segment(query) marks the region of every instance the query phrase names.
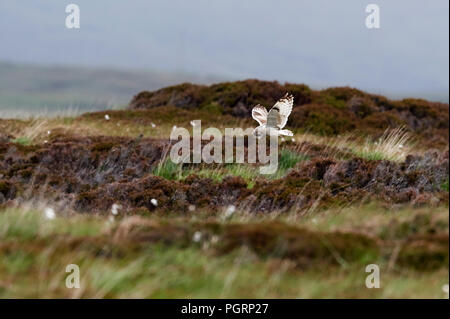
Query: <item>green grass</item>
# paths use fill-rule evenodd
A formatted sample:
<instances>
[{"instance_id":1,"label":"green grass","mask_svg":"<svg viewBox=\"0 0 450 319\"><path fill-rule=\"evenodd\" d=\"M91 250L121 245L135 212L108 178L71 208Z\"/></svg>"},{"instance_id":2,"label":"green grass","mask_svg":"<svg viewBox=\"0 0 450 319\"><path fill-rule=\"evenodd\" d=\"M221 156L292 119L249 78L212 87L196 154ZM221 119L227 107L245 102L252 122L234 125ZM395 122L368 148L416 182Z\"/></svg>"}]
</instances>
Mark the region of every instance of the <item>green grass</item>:
<instances>
[{"instance_id":1,"label":"green grass","mask_svg":"<svg viewBox=\"0 0 450 319\"><path fill-rule=\"evenodd\" d=\"M142 245L134 244L131 236L115 241L114 231L121 223L120 218L114 221L104 218L79 215L68 218L58 217L53 220L46 219L41 211L28 211L16 209L0 210L0 298L206 298L446 298L440 287L448 282L448 269L444 268L423 272L405 268L388 269L387 259L364 258L359 261L342 266L338 265L325 267L299 268L291 260L275 255L269 258L258 255L245 245L230 252L220 253L205 245L208 241L178 245L146 242ZM337 227L347 231L360 228L366 222L390 225L395 216L373 205L361 208L348 209L333 217L333 210L316 216L318 221L313 222L313 217L289 222L312 230L318 227L324 231L329 231ZM193 217L179 220L167 218L147 217L138 223L145 228L145 222L150 222L153 228L159 225L183 225L193 230L199 225ZM364 284L366 276L364 264L371 262L379 264L381 271L381 289L367 289ZM76 264L80 267L81 289L68 289L65 285L66 274L65 269L68 264ZM422 209L405 209L398 213L399 217L410 223ZM246 220L242 224L257 228L259 218L242 215ZM218 220L208 222L229 224L237 222L241 217L237 212L230 221L222 222ZM448 225L448 215L443 207L436 212L442 219L446 216ZM355 214L360 211L364 214L355 220Z\"/></svg>"},{"instance_id":2,"label":"green grass","mask_svg":"<svg viewBox=\"0 0 450 319\"><path fill-rule=\"evenodd\" d=\"M68 219L58 218L49 222L41 211L30 211L14 209L10 209L0 211L0 240L32 239L38 237L45 237L51 235L66 234L77 237L91 236L99 233L104 225L104 220L95 217L77 216Z\"/></svg>"},{"instance_id":3,"label":"green grass","mask_svg":"<svg viewBox=\"0 0 450 319\"><path fill-rule=\"evenodd\" d=\"M287 149L282 149L280 153L279 166L279 171L285 171L289 169L294 167L298 162L304 161L309 159L309 157L305 155L294 152Z\"/></svg>"},{"instance_id":4,"label":"green grass","mask_svg":"<svg viewBox=\"0 0 450 319\"><path fill-rule=\"evenodd\" d=\"M2 257L2 271L8 271L8 280L15 282L6 289L0 287L0 297L5 298L25 297L30 298L47 298L51 297L66 298L76 297L87 298L318 298L403 298L445 298L444 294L441 290L446 274L444 270L419 276L416 272L383 273L382 289L367 289L364 284L366 274L363 267L353 267L342 269L337 267L328 269L326 277L320 270L298 271L289 262L256 260L244 250L231 255L215 257L210 256L195 248L180 249L153 245L141 255L127 256L126 262L114 257L104 260L76 254L62 254L56 258L50 254L51 263L46 262L44 256L31 256L23 250ZM81 289L69 289L65 287L65 263L75 263L80 267ZM32 272L40 273L41 278L37 279ZM39 270L46 266L46 271Z\"/></svg>"},{"instance_id":5,"label":"green grass","mask_svg":"<svg viewBox=\"0 0 450 319\"><path fill-rule=\"evenodd\" d=\"M31 145L32 141L30 138L26 137L19 137L15 139L11 142L19 144L26 146L27 145Z\"/></svg>"},{"instance_id":6,"label":"green grass","mask_svg":"<svg viewBox=\"0 0 450 319\"><path fill-rule=\"evenodd\" d=\"M169 180L182 180L188 176L194 174L207 178L211 178L215 181L220 181L227 176L238 176L243 178L248 183L248 187L252 188L254 184L254 180L259 177L274 179L281 178L286 175L287 171L295 166L298 162L303 161L308 159L308 156L291 151L287 149L282 149L280 153L277 172L271 175L261 175L259 172L259 167L254 165L233 163L226 164L213 168L209 168L205 165L194 168L191 166L184 166L180 164L173 163L169 158L162 162L153 170L153 174Z\"/></svg>"},{"instance_id":7,"label":"green grass","mask_svg":"<svg viewBox=\"0 0 450 319\"><path fill-rule=\"evenodd\" d=\"M152 173L157 176L159 176L169 180L178 180L181 178L182 174L182 166L183 165L172 162L169 158L159 164L153 171Z\"/></svg>"},{"instance_id":8,"label":"green grass","mask_svg":"<svg viewBox=\"0 0 450 319\"><path fill-rule=\"evenodd\" d=\"M448 179L441 185L441 189L446 191L449 192L449 181Z\"/></svg>"},{"instance_id":9,"label":"green grass","mask_svg":"<svg viewBox=\"0 0 450 319\"><path fill-rule=\"evenodd\" d=\"M373 161L382 160L386 159L386 155L381 152L373 151L369 151L365 152L355 152L355 155L362 158Z\"/></svg>"}]
</instances>

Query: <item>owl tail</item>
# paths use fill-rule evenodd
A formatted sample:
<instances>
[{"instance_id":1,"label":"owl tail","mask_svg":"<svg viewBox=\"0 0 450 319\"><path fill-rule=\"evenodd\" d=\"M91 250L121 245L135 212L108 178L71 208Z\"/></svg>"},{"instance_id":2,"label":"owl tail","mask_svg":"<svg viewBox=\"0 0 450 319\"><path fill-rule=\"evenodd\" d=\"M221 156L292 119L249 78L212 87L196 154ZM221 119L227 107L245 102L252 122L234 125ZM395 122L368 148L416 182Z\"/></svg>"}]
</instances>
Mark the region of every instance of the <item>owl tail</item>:
<instances>
[{"instance_id":1,"label":"owl tail","mask_svg":"<svg viewBox=\"0 0 450 319\"><path fill-rule=\"evenodd\" d=\"M278 133L279 135L292 136L293 136L293 133L289 130L285 129L283 130L279 130Z\"/></svg>"}]
</instances>

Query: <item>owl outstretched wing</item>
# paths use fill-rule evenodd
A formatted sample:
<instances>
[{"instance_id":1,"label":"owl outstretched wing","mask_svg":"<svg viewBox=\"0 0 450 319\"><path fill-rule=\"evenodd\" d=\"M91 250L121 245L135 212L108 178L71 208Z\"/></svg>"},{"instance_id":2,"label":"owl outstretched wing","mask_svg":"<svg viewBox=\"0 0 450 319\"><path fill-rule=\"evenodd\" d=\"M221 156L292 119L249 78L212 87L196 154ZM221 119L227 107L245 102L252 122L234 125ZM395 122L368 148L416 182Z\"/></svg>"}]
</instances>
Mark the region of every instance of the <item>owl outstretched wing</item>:
<instances>
[{"instance_id":1,"label":"owl outstretched wing","mask_svg":"<svg viewBox=\"0 0 450 319\"><path fill-rule=\"evenodd\" d=\"M267 112L266 108L258 104L252 110L252 117L261 125L262 125L266 124L268 112Z\"/></svg>"},{"instance_id":2,"label":"owl outstretched wing","mask_svg":"<svg viewBox=\"0 0 450 319\"><path fill-rule=\"evenodd\" d=\"M275 103L271 110L278 111L278 115L277 124L278 128L281 129L286 125L288 118L291 112L293 107L293 103L294 99L292 95L286 92L285 96L284 96Z\"/></svg>"}]
</instances>

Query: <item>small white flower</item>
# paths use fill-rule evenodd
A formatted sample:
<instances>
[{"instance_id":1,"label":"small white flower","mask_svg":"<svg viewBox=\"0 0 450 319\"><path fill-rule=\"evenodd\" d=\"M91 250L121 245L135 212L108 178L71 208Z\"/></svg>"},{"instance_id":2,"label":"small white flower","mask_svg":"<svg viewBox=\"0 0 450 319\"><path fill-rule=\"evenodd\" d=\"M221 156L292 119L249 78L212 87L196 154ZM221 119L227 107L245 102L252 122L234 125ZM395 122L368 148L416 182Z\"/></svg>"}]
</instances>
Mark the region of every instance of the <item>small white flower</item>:
<instances>
[{"instance_id":1,"label":"small white flower","mask_svg":"<svg viewBox=\"0 0 450 319\"><path fill-rule=\"evenodd\" d=\"M49 142L46 140L44 140L45 145L47 143Z\"/></svg>"},{"instance_id":2,"label":"small white flower","mask_svg":"<svg viewBox=\"0 0 450 319\"><path fill-rule=\"evenodd\" d=\"M403 147L403 145L401 144L399 144L399 148L402 149Z\"/></svg>"},{"instance_id":3,"label":"small white flower","mask_svg":"<svg viewBox=\"0 0 450 319\"><path fill-rule=\"evenodd\" d=\"M50 207L46 207L44 211L45 215L46 218L51 220L55 218L56 216L54 209Z\"/></svg>"},{"instance_id":4,"label":"small white flower","mask_svg":"<svg viewBox=\"0 0 450 319\"><path fill-rule=\"evenodd\" d=\"M157 127L156 126L152 121L151 126L153 128Z\"/></svg>"},{"instance_id":5,"label":"small white flower","mask_svg":"<svg viewBox=\"0 0 450 319\"><path fill-rule=\"evenodd\" d=\"M51 131L49 129L47 132L47 135L50 135L51 133Z\"/></svg>"},{"instance_id":6,"label":"small white flower","mask_svg":"<svg viewBox=\"0 0 450 319\"><path fill-rule=\"evenodd\" d=\"M295 138L292 138L291 141L294 142L295 142Z\"/></svg>"},{"instance_id":7,"label":"small white flower","mask_svg":"<svg viewBox=\"0 0 450 319\"><path fill-rule=\"evenodd\" d=\"M284 142L285 140L283 136L281 139L281 142Z\"/></svg>"},{"instance_id":8,"label":"small white flower","mask_svg":"<svg viewBox=\"0 0 450 319\"><path fill-rule=\"evenodd\" d=\"M191 212L195 211L196 208L195 205L189 205L188 210Z\"/></svg>"},{"instance_id":9,"label":"small white flower","mask_svg":"<svg viewBox=\"0 0 450 319\"><path fill-rule=\"evenodd\" d=\"M105 114L104 118L105 116L105 120L110 120L110 116L107 114Z\"/></svg>"},{"instance_id":10,"label":"small white flower","mask_svg":"<svg viewBox=\"0 0 450 319\"><path fill-rule=\"evenodd\" d=\"M229 205L226 210L225 213L225 217L227 217L227 218L232 216L236 209L237 208L233 205Z\"/></svg>"},{"instance_id":11,"label":"small white flower","mask_svg":"<svg viewBox=\"0 0 450 319\"><path fill-rule=\"evenodd\" d=\"M447 294L449 294L449 284L444 284L442 287L442 291Z\"/></svg>"},{"instance_id":12,"label":"small white flower","mask_svg":"<svg viewBox=\"0 0 450 319\"><path fill-rule=\"evenodd\" d=\"M154 207L158 206L158 201L157 200L153 198L154 199L150 199L152 200L150 201L152 205L156 206Z\"/></svg>"},{"instance_id":13,"label":"small white flower","mask_svg":"<svg viewBox=\"0 0 450 319\"><path fill-rule=\"evenodd\" d=\"M200 242L202 238L202 233L200 231L196 231L193 236L193 241L196 242Z\"/></svg>"},{"instance_id":14,"label":"small white flower","mask_svg":"<svg viewBox=\"0 0 450 319\"><path fill-rule=\"evenodd\" d=\"M190 123L194 128L196 125L194 121L190 121Z\"/></svg>"},{"instance_id":15,"label":"small white flower","mask_svg":"<svg viewBox=\"0 0 450 319\"><path fill-rule=\"evenodd\" d=\"M120 209L123 207L120 205L115 203L112 205L111 212L114 215L118 215L119 208Z\"/></svg>"}]
</instances>

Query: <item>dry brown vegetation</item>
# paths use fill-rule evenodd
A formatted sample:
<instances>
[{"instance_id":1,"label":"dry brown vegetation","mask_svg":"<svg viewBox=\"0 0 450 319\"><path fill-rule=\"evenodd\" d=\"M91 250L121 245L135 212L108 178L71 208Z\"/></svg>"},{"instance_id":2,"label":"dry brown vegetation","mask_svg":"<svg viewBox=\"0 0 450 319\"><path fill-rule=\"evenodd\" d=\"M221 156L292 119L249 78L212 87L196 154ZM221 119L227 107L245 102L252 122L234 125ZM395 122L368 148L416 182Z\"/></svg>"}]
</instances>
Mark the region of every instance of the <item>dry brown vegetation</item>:
<instances>
[{"instance_id":1,"label":"dry brown vegetation","mask_svg":"<svg viewBox=\"0 0 450 319\"><path fill-rule=\"evenodd\" d=\"M220 181L201 176L204 165L178 166L174 169L187 170L191 173L181 180L169 180L160 176L155 176L154 172L172 144L168 140L138 139L119 137L85 137L81 138L56 138L47 143L26 146L13 143L0 144L0 202L26 200L49 192L81 212L96 212L107 211L113 203L120 202L126 210L152 211L156 209L171 212L185 213L190 204L214 211L231 204L255 213L278 211L305 211L313 206L326 207L337 204L373 199L381 200L389 204L405 203L421 205L425 204L448 203L448 192L445 188L449 173L448 151L441 152L433 151L420 156L408 155L404 161L398 163L385 160L371 160L355 157L348 159L323 158L312 152L306 151L300 155L310 159L300 161L286 172L286 176L276 179L268 179L261 175L251 179L231 175ZM150 202L156 198L160 204L157 208ZM292 146L288 154L296 154ZM240 164L250 169L252 164ZM285 153L281 152L280 163ZM226 167L226 163L215 168Z\"/></svg>"}]
</instances>

